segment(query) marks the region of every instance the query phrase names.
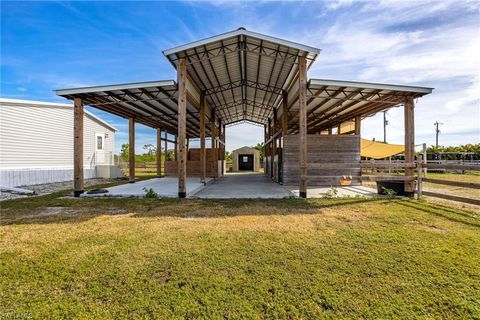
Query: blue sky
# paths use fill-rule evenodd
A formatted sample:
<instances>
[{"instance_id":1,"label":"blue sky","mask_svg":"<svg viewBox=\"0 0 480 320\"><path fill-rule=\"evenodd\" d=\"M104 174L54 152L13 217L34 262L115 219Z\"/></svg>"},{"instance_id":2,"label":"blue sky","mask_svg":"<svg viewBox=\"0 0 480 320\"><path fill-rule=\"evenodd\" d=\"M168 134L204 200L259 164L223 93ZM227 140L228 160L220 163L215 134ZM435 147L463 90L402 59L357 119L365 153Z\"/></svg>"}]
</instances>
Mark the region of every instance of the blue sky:
<instances>
[{"instance_id":1,"label":"blue sky","mask_svg":"<svg viewBox=\"0 0 480 320\"><path fill-rule=\"evenodd\" d=\"M418 100L416 107L416 142L434 143L434 121L444 122L440 139L442 145L476 143L480 141L480 1L344 1L314 2L230 2L226 1L198 2L1 2L1 97L62 102L66 100L55 96L52 90L61 88L166 79L175 79L175 71L163 56L162 50L244 26L250 30L299 42L323 49L321 54L309 72L309 77L316 78L368 81L429 86L436 88L432 95ZM263 129L255 126L242 125L227 128L227 149L231 150L244 145L252 145L263 140ZM386 139L392 143L403 143L403 109L397 108L388 112L389 124ZM362 135L366 138L383 139L382 118L379 114L362 122ZM127 123L124 119L89 109L118 128L117 151L127 139ZM137 132L137 150L141 151L141 145L155 142L154 130L138 125Z\"/></svg>"}]
</instances>

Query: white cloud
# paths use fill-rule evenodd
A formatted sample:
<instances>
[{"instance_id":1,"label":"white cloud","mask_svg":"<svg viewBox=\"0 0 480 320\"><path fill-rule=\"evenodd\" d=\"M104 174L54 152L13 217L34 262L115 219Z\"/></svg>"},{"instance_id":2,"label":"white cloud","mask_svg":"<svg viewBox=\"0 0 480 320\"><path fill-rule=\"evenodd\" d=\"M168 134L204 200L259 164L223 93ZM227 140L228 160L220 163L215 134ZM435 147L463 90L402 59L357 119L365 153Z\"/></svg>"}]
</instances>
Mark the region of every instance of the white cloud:
<instances>
[{"instance_id":1,"label":"white cloud","mask_svg":"<svg viewBox=\"0 0 480 320\"><path fill-rule=\"evenodd\" d=\"M309 77L332 78L430 86L435 87L433 94L418 100L416 111L416 127L417 141L431 144L434 140L433 121L438 120L444 122L442 140L446 143L478 143L480 139L480 45L479 32L480 22L478 18L479 2L437 1L381 1L379 2L366 2L360 12L346 11L338 16L334 24L323 34L316 32L305 36L302 42L309 44L319 44L324 50L314 66L310 71ZM390 114L397 117L388 128L389 141L403 143L403 109L391 109ZM378 115L364 121L362 134L368 138L383 139L382 115Z\"/></svg>"}]
</instances>

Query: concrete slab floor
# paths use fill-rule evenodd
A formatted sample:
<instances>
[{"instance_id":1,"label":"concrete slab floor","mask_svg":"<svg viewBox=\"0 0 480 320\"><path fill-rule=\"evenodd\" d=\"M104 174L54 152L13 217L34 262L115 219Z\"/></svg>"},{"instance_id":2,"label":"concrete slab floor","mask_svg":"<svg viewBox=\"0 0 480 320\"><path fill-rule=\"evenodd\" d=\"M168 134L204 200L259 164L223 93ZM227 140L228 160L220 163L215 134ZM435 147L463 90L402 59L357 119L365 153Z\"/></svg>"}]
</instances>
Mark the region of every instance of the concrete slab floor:
<instances>
[{"instance_id":1,"label":"concrete slab floor","mask_svg":"<svg viewBox=\"0 0 480 320\"><path fill-rule=\"evenodd\" d=\"M193 195L191 197L218 199L251 198L261 198L265 199L274 198L284 198L293 196L288 189L274 182L262 173L227 173L226 175L220 178L216 179Z\"/></svg>"},{"instance_id":2,"label":"concrete slab floor","mask_svg":"<svg viewBox=\"0 0 480 320\"><path fill-rule=\"evenodd\" d=\"M146 192L144 188L148 190L151 188L160 197L178 197L178 177L164 177L162 178L154 178L133 183L128 183L108 188L107 187L108 193L98 194L89 194L85 193L80 196L85 197L102 197L106 196L123 197L128 197L132 196L139 197L143 197ZM200 178L196 177L190 177L186 179L187 197L204 187L204 184L200 182ZM206 180L208 184L210 179Z\"/></svg>"},{"instance_id":3,"label":"concrete slab floor","mask_svg":"<svg viewBox=\"0 0 480 320\"><path fill-rule=\"evenodd\" d=\"M377 195L377 190L363 186L338 186L340 187L335 187L337 191L337 197L342 197L369 196L373 196ZM313 186L311 187L307 187L307 198L320 198L324 197L332 188L328 186ZM286 186L287 189L295 195L299 197L299 191L298 186Z\"/></svg>"}]
</instances>

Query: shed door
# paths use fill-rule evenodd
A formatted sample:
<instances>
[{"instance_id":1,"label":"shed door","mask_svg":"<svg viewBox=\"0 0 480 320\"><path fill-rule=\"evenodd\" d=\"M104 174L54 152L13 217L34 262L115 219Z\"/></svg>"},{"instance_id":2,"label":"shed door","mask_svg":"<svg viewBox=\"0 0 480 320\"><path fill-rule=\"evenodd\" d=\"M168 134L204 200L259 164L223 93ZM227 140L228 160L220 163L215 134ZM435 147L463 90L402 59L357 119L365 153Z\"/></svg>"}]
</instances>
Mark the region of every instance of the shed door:
<instances>
[{"instance_id":1,"label":"shed door","mask_svg":"<svg viewBox=\"0 0 480 320\"><path fill-rule=\"evenodd\" d=\"M239 171L253 171L254 169L254 155L250 154L240 154L238 157Z\"/></svg>"}]
</instances>

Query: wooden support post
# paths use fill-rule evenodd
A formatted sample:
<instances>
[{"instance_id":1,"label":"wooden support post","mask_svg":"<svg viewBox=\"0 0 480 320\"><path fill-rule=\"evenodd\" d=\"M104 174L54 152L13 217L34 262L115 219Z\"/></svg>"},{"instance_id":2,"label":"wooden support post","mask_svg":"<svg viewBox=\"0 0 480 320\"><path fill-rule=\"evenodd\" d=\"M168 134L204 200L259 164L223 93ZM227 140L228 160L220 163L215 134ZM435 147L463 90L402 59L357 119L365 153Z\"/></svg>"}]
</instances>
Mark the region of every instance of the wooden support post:
<instances>
[{"instance_id":1,"label":"wooden support post","mask_svg":"<svg viewBox=\"0 0 480 320\"><path fill-rule=\"evenodd\" d=\"M187 156L185 146L186 148L186 123L187 101L186 76L187 76L185 60L182 58L178 60L177 71L178 95L178 138L177 142L178 156L177 162L178 168L178 198L186 198L186 168Z\"/></svg>"},{"instance_id":2,"label":"wooden support post","mask_svg":"<svg viewBox=\"0 0 480 320\"><path fill-rule=\"evenodd\" d=\"M418 154L417 157L417 199L421 199L422 195L422 187L423 189L422 180L422 174L423 154Z\"/></svg>"},{"instance_id":3,"label":"wooden support post","mask_svg":"<svg viewBox=\"0 0 480 320\"><path fill-rule=\"evenodd\" d=\"M227 126L223 125L222 132L222 143L223 141L222 150L222 158L223 162L222 167L222 175L226 174L225 173L226 163L226 144L225 146L226 140L226 127Z\"/></svg>"},{"instance_id":4,"label":"wooden support post","mask_svg":"<svg viewBox=\"0 0 480 320\"><path fill-rule=\"evenodd\" d=\"M214 109L212 109L211 114L210 120L211 120L211 150L213 166L213 177L217 177L217 171L218 173L217 167L218 163L217 158L217 140L216 142L217 134L216 115Z\"/></svg>"},{"instance_id":5,"label":"wooden support post","mask_svg":"<svg viewBox=\"0 0 480 320\"><path fill-rule=\"evenodd\" d=\"M271 179L273 176L273 143L271 140L269 143L269 157L270 155L269 164L269 175ZM272 124L273 120L272 119L268 119L268 136L269 140L273 135L273 131Z\"/></svg>"},{"instance_id":6,"label":"wooden support post","mask_svg":"<svg viewBox=\"0 0 480 320\"><path fill-rule=\"evenodd\" d=\"M176 161L178 158L178 139L176 135L175 134L174 141L174 160ZM188 138L187 140L187 152L188 150Z\"/></svg>"},{"instance_id":7,"label":"wooden support post","mask_svg":"<svg viewBox=\"0 0 480 320\"><path fill-rule=\"evenodd\" d=\"M359 116L355 117L355 135L361 135L361 118L362 117Z\"/></svg>"},{"instance_id":8,"label":"wooden support post","mask_svg":"<svg viewBox=\"0 0 480 320\"><path fill-rule=\"evenodd\" d=\"M223 149L223 145L219 142L222 141L223 141L223 132L222 128L223 128L221 120L221 117L218 122L219 122L218 127L219 136L218 147L218 159L217 163L221 167L217 168L217 174L220 172L219 176L223 175L223 153L224 155Z\"/></svg>"},{"instance_id":9,"label":"wooden support post","mask_svg":"<svg viewBox=\"0 0 480 320\"><path fill-rule=\"evenodd\" d=\"M329 128L328 129L328 135L332 135L333 133L333 128L331 127Z\"/></svg>"},{"instance_id":10,"label":"wooden support post","mask_svg":"<svg viewBox=\"0 0 480 320\"><path fill-rule=\"evenodd\" d=\"M404 108L405 134L405 163L414 163L415 152L414 147L415 147L414 132L414 100L412 96L406 97ZM409 195L413 195L415 188L415 184L414 180L410 180L405 182L405 192ZM405 168L405 176L409 177L413 177L414 173L414 168Z\"/></svg>"},{"instance_id":11,"label":"wooden support post","mask_svg":"<svg viewBox=\"0 0 480 320\"><path fill-rule=\"evenodd\" d=\"M285 137L288 133L288 95L287 91L282 91L282 136Z\"/></svg>"},{"instance_id":12,"label":"wooden support post","mask_svg":"<svg viewBox=\"0 0 480 320\"><path fill-rule=\"evenodd\" d=\"M129 117L129 183L134 183L135 181L135 119L131 117L130 119Z\"/></svg>"},{"instance_id":13,"label":"wooden support post","mask_svg":"<svg viewBox=\"0 0 480 320\"><path fill-rule=\"evenodd\" d=\"M75 98L74 101L74 197L79 197L84 191L84 181L83 158L83 131L84 111L83 102L81 98Z\"/></svg>"},{"instance_id":14,"label":"wooden support post","mask_svg":"<svg viewBox=\"0 0 480 320\"><path fill-rule=\"evenodd\" d=\"M163 176L162 175L162 171L161 166L162 168L162 163L161 156L162 158L161 143L161 132L162 132L160 128L157 128L157 138L156 157L157 175L159 177Z\"/></svg>"},{"instance_id":15,"label":"wooden support post","mask_svg":"<svg viewBox=\"0 0 480 320\"><path fill-rule=\"evenodd\" d=\"M427 148L426 143L423 143L422 146L422 155L423 155L422 159L422 163L425 164L427 163ZM426 166L423 169L423 174L426 179L427 176L427 170L428 170Z\"/></svg>"},{"instance_id":16,"label":"wooden support post","mask_svg":"<svg viewBox=\"0 0 480 320\"><path fill-rule=\"evenodd\" d=\"M200 167L201 175L200 173L201 182L204 183L206 182L206 159L205 136L205 122L206 118L205 111L205 94L206 93L202 92L200 98L200 153Z\"/></svg>"},{"instance_id":17,"label":"wooden support post","mask_svg":"<svg viewBox=\"0 0 480 320\"><path fill-rule=\"evenodd\" d=\"M337 129L337 135L341 135L341 124L342 123L338 124Z\"/></svg>"},{"instance_id":18,"label":"wooden support post","mask_svg":"<svg viewBox=\"0 0 480 320\"><path fill-rule=\"evenodd\" d=\"M264 125L264 142L263 146L264 152L264 156L263 163L262 163L264 171L264 175L267 175L267 162L266 160L268 149L266 142L268 140L267 131L267 127L268 126Z\"/></svg>"},{"instance_id":19,"label":"wooden support post","mask_svg":"<svg viewBox=\"0 0 480 320\"><path fill-rule=\"evenodd\" d=\"M272 170L271 175L272 179L276 180L275 167L275 157L277 153L277 142L276 138L273 138L272 141ZM278 124L277 123L277 109L274 109L273 112L273 129L272 134L275 135L276 133Z\"/></svg>"},{"instance_id":20,"label":"wooden support post","mask_svg":"<svg viewBox=\"0 0 480 320\"><path fill-rule=\"evenodd\" d=\"M168 143L167 138L168 140L168 134L165 130L164 134L165 138L164 136L164 145L165 161L167 161L168 151Z\"/></svg>"},{"instance_id":21,"label":"wooden support post","mask_svg":"<svg viewBox=\"0 0 480 320\"><path fill-rule=\"evenodd\" d=\"M307 162L307 81L306 58L302 56L298 57L299 77L299 134L300 140L299 153L299 165L300 169L299 172L300 176L299 183L299 194L301 198L307 198L307 184L306 180Z\"/></svg>"}]
</instances>

